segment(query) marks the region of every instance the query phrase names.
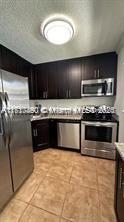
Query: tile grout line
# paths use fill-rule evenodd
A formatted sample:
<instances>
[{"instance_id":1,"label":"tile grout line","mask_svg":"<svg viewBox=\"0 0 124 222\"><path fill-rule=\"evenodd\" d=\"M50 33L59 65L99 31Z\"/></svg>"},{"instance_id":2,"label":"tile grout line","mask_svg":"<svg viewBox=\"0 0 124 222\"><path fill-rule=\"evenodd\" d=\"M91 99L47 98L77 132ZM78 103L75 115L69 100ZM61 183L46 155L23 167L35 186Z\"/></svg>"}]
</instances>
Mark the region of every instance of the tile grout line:
<instances>
[{"instance_id":1,"label":"tile grout line","mask_svg":"<svg viewBox=\"0 0 124 222\"><path fill-rule=\"evenodd\" d=\"M60 222L62 218L64 207L64 206L68 192L65 193L65 198L64 199L62 208L59 221Z\"/></svg>"},{"instance_id":2,"label":"tile grout line","mask_svg":"<svg viewBox=\"0 0 124 222\"><path fill-rule=\"evenodd\" d=\"M29 203L30 201L25 201L25 200L20 199L18 197L17 198L15 193L15 199L22 201L22 202L24 202L24 203ZM43 182L46 176L46 173L40 183L36 185L39 187L41 184ZM34 173L36 175L40 176L40 173L37 173L33 171L31 175ZM38 188L37 188L33 195L34 195ZM21 189L21 187L20 188ZM47 172L46 172L47 173ZM22 186L23 186L23 185ZM17 193L18 193L18 192ZM32 199L32 198L31 199Z\"/></svg>"},{"instance_id":3,"label":"tile grout line","mask_svg":"<svg viewBox=\"0 0 124 222\"><path fill-rule=\"evenodd\" d=\"M45 209L41 207L37 206L32 203L29 203L29 206L32 206L36 208L44 211L55 216L59 217L60 216L56 214Z\"/></svg>"},{"instance_id":4,"label":"tile grout line","mask_svg":"<svg viewBox=\"0 0 124 222\"><path fill-rule=\"evenodd\" d=\"M47 175L45 175L43 179L38 186L34 193L32 197L28 203L30 203L38 189L39 189L40 185L42 184L45 179Z\"/></svg>"},{"instance_id":5,"label":"tile grout line","mask_svg":"<svg viewBox=\"0 0 124 222\"><path fill-rule=\"evenodd\" d=\"M72 174L73 172L74 164L73 162L71 174L69 179L69 183L71 183Z\"/></svg>"},{"instance_id":6,"label":"tile grout line","mask_svg":"<svg viewBox=\"0 0 124 222\"><path fill-rule=\"evenodd\" d=\"M55 161L56 160L52 160L51 164L48 170L47 170L45 175L43 179L38 186L38 187L32 197L30 201L31 201L34 195L37 191L39 187L44 180L46 178L49 171L51 167ZM36 173L39 174L40 176L40 173ZM34 169L35 171L35 168ZM34 173L35 173L35 172L34 171Z\"/></svg>"},{"instance_id":7,"label":"tile grout line","mask_svg":"<svg viewBox=\"0 0 124 222\"><path fill-rule=\"evenodd\" d=\"M28 207L29 205L30 207L30 202L31 200L28 202L23 201L19 199L16 199L27 204L26 208L25 209L19 219L18 222L20 222L24 214ZM40 185L43 181L38 185L38 186L31 199L32 199L34 195L38 189ZM43 179L44 180L46 176L46 174ZM32 171L32 173L33 173L33 172Z\"/></svg>"},{"instance_id":8,"label":"tile grout line","mask_svg":"<svg viewBox=\"0 0 124 222\"><path fill-rule=\"evenodd\" d=\"M32 206L37 208L40 209L41 209L49 213L52 213L50 212L45 210L34 205L30 203L34 196L41 184L42 182L43 184L43 182L47 176L47 174L50 168L46 171L46 173L43 179L38 186L33 195L29 202L23 201L19 199L16 199L15 197L15 199L20 201L26 204L27 204L26 208L25 208L18 221L19 222L22 218L24 214L28 207L28 206ZM50 167L51 167L54 161L55 160L53 160ZM57 216L57 215L53 213L53 215ZM35 173L33 170L32 174L34 172ZM35 169L35 168L34 167L34 169ZM38 173L37 172L37 174L38 174ZM39 174L40 176L40 173Z\"/></svg>"},{"instance_id":9,"label":"tile grout line","mask_svg":"<svg viewBox=\"0 0 124 222\"><path fill-rule=\"evenodd\" d=\"M29 203L29 205L31 205L39 209L41 209L47 212L59 217L59 221L61 221L62 217L63 210L65 201L66 200L67 192L66 192L63 204L62 208L61 213L60 215L55 214L51 212L39 207L32 204L31 201L33 198L33 196ZM69 181L63 181L65 182L69 184L70 184L71 175L72 175L73 167L74 163L73 162L71 174L69 179ZM46 174L44 180L48 175L49 177L48 173L50 169L51 168L49 168ZM54 161L52 162L50 167L53 165L56 160L52 160ZM52 177L51 178L55 180L57 178ZM35 193L32 195L34 196L36 192L35 190ZM60 158L60 153L59 156Z\"/></svg>"},{"instance_id":10,"label":"tile grout line","mask_svg":"<svg viewBox=\"0 0 124 222\"><path fill-rule=\"evenodd\" d=\"M38 189L39 189L40 186L44 181L47 176L47 172L48 174L49 168L46 172L45 177L44 175L43 179L39 184L32 197L28 203L30 203ZM51 164L52 166L52 163ZM51 166L50 165L50 167L51 167ZM34 169L35 169L35 168L34 167ZM37 172L37 174L38 174L38 173ZM39 175L40 175L40 174L39 173Z\"/></svg>"},{"instance_id":11,"label":"tile grout line","mask_svg":"<svg viewBox=\"0 0 124 222\"><path fill-rule=\"evenodd\" d=\"M20 217L18 221L19 222L20 222L23 216L27 209L29 205L28 203L27 205Z\"/></svg>"},{"instance_id":12,"label":"tile grout line","mask_svg":"<svg viewBox=\"0 0 124 222\"><path fill-rule=\"evenodd\" d=\"M60 218L59 222L61 222L62 217L65 203L67 195L69 192L66 192L63 204L62 209L60 216ZM69 180L69 184L72 185L70 183L72 175L74 164L73 159L72 161L72 169L71 174ZM70 222L70 220L67 221Z\"/></svg>"},{"instance_id":13,"label":"tile grout line","mask_svg":"<svg viewBox=\"0 0 124 222\"><path fill-rule=\"evenodd\" d=\"M101 210L100 197L99 187L98 174L98 169L97 171L98 167L97 169L98 159L96 162L96 169L97 179L97 183L98 193L99 207L99 213L100 211L99 216L100 218L98 219L101 219Z\"/></svg>"},{"instance_id":14,"label":"tile grout line","mask_svg":"<svg viewBox=\"0 0 124 222\"><path fill-rule=\"evenodd\" d=\"M34 203L31 203L31 201L41 185L43 184L47 177L49 177L56 181L58 179L49 175L48 174L48 173L53 165L54 166L55 161L58 159L58 160L61 164L61 158L59 159L57 158L61 157L61 153L56 153L56 155L50 156L53 158L49 159L49 163L50 162L48 169L45 171L43 176L39 184L37 184L36 190L34 189L35 191L32 196L29 202L24 201L19 199L20 198L14 198L17 200L23 203L25 203L25 208L18 218L18 222L21 222L26 211L27 211L28 207L32 206L33 207L37 209L43 210L43 211L53 215L57 217L58 217L58 221L61 222L62 219L66 221L67 220L67 222L71 222L70 219L71 218L67 219L66 218L63 216L65 204L67 199L68 199L68 195L71 191L72 193L71 184L71 180L73 173L75 165L74 156L74 155L69 158L68 157L68 161L72 161L72 168L70 172L70 176L68 177L68 181L63 181L65 180L59 179L59 180L64 182L68 184L68 189L66 188L64 193L62 205L60 209L60 212L58 216L56 213L55 213L48 211L50 210L44 209L41 207L37 206L36 207ZM96 185L98 186L95 188L97 189L86 186L85 186L82 184L79 185L82 187L82 190L84 186L85 187L91 190L96 190L98 194L98 203L97 207L99 212L98 212L97 216L98 221L100 220L102 215L101 212L102 212L101 205L100 194L99 179L99 170L98 172L99 163L97 160L95 163L96 181ZM36 172L36 173L40 178L40 173ZM72 181L72 184L76 185L76 183ZM46 155L46 160L48 159ZM42 168L41 171L42 173ZM39 169L38 167L37 169ZM41 164L41 161L40 162Z\"/></svg>"}]
</instances>

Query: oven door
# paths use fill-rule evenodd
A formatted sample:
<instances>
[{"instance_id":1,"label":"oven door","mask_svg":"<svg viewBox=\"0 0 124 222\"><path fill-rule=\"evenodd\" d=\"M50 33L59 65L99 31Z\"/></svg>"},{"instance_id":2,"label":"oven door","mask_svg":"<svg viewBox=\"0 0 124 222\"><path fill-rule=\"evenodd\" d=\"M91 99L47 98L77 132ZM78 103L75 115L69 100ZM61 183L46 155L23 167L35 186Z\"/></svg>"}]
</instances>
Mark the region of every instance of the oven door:
<instances>
[{"instance_id":1,"label":"oven door","mask_svg":"<svg viewBox=\"0 0 124 222\"><path fill-rule=\"evenodd\" d=\"M116 142L117 132L117 123L107 122L98 122L82 121L81 126L81 152L88 155L92 154L92 156L96 156L103 157L111 159L114 159L115 157L115 153L114 142Z\"/></svg>"}]
</instances>

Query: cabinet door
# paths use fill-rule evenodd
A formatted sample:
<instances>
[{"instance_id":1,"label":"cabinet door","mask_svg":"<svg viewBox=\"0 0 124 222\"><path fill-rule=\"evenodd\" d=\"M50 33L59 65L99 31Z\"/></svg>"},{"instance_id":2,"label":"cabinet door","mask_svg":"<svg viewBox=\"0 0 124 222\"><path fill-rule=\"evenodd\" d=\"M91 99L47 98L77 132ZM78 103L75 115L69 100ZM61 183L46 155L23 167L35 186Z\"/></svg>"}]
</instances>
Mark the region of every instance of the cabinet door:
<instances>
[{"instance_id":1,"label":"cabinet door","mask_svg":"<svg viewBox=\"0 0 124 222\"><path fill-rule=\"evenodd\" d=\"M29 95L30 99L35 99L36 93L35 78L34 70L34 66L30 63L25 60L18 58L17 70L17 74L22 75L20 76L27 77L28 79L29 91Z\"/></svg>"},{"instance_id":2,"label":"cabinet door","mask_svg":"<svg viewBox=\"0 0 124 222\"><path fill-rule=\"evenodd\" d=\"M120 158L119 159L118 166L118 170L117 185L117 212L119 220L119 222L123 222L124 220L124 184L123 186L124 180L124 164Z\"/></svg>"},{"instance_id":3,"label":"cabinet door","mask_svg":"<svg viewBox=\"0 0 124 222\"><path fill-rule=\"evenodd\" d=\"M97 73L97 77L100 78L111 78L116 77L117 71L117 54L114 52L110 53L108 53L100 54L95 56L95 60Z\"/></svg>"},{"instance_id":4,"label":"cabinet door","mask_svg":"<svg viewBox=\"0 0 124 222\"><path fill-rule=\"evenodd\" d=\"M47 65L45 64L39 64L41 65L37 65L35 68L36 82L36 99L46 99L48 95L48 78Z\"/></svg>"},{"instance_id":5,"label":"cabinet door","mask_svg":"<svg viewBox=\"0 0 124 222\"><path fill-rule=\"evenodd\" d=\"M96 78L96 67L95 60L95 56L87 56L89 57L85 57L84 60L85 65L84 66L84 71L82 76L82 80L88 80Z\"/></svg>"},{"instance_id":6,"label":"cabinet door","mask_svg":"<svg viewBox=\"0 0 124 222\"><path fill-rule=\"evenodd\" d=\"M56 62L51 62L53 63L48 63L47 67L48 83L48 97L46 98L51 99L57 99L58 95L58 75L56 66Z\"/></svg>"},{"instance_id":7,"label":"cabinet door","mask_svg":"<svg viewBox=\"0 0 124 222\"><path fill-rule=\"evenodd\" d=\"M34 74L32 68L33 65L24 59L8 49L6 47L0 46L1 57L0 62L0 67L5 70L22 76L24 77L28 77L29 83L29 93L30 99L34 99L35 98L35 94L34 79Z\"/></svg>"},{"instance_id":8,"label":"cabinet door","mask_svg":"<svg viewBox=\"0 0 124 222\"><path fill-rule=\"evenodd\" d=\"M29 71L28 76L29 90L29 95L30 99L35 99L36 97L36 87L35 83L36 85L35 78L34 69L33 64L30 69L30 73Z\"/></svg>"},{"instance_id":9,"label":"cabinet door","mask_svg":"<svg viewBox=\"0 0 124 222\"><path fill-rule=\"evenodd\" d=\"M6 48L2 46L1 47L2 62L2 64L1 68L5 70L13 73L17 73L17 60L18 56L13 52Z\"/></svg>"},{"instance_id":10,"label":"cabinet door","mask_svg":"<svg viewBox=\"0 0 124 222\"><path fill-rule=\"evenodd\" d=\"M68 65L67 61L58 61L60 62L56 62L56 66L58 75L57 81L58 85L58 98L61 99L67 99L68 97Z\"/></svg>"},{"instance_id":11,"label":"cabinet door","mask_svg":"<svg viewBox=\"0 0 124 222\"><path fill-rule=\"evenodd\" d=\"M45 148L49 147L49 124L48 120L41 120L33 122L32 126L33 140L33 145L34 151L37 151L42 149Z\"/></svg>"},{"instance_id":12,"label":"cabinet door","mask_svg":"<svg viewBox=\"0 0 124 222\"><path fill-rule=\"evenodd\" d=\"M80 98L81 96L81 59L73 59L69 61L68 64L68 97L72 99Z\"/></svg>"}]
</instances>

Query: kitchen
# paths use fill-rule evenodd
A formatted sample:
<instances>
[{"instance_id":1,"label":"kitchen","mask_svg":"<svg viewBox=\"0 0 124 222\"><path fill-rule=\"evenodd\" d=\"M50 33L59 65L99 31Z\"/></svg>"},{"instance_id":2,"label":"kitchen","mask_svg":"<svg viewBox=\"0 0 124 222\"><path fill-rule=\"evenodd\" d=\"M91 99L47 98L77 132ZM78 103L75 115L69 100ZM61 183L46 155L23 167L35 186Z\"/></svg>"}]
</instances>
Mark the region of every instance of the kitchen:
<instances>
[{"instance_id":1,"label":"kitchen","mask_svg":"<svg viewBox=\"0 0 124 222\"><path fill-rule=\"evenodd\" d=\"M0 222L69 222L107 222L124 221L124 138L123 134L124 128L124 116L123 87L124 77L123 73L124 67L124 2L120 0L116 1L107 0L63 0L59 1L53 0L21 0L11 0L7 1L1 0L0 5L0 108L1 112L0 119Z\"/></svg>"}]
</instances>

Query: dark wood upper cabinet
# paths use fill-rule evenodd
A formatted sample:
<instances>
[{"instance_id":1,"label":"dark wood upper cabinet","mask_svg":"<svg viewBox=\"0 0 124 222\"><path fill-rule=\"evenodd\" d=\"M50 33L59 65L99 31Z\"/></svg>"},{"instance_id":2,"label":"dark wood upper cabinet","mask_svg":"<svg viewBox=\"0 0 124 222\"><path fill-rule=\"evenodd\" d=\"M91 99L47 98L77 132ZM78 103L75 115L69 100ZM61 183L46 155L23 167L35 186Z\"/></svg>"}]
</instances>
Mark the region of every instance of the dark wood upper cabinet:
<instances>
[{"instance_id":1,"label":"dark wood upper cabinet","mask_svg":"<svg viewBox=\"0 0 124 222\"><path fill-rule=\"evenodd\" d=\"M51 62L53 63L48 63L48 67L47 65L48 71L47 75L48 79L48 83L47 94L47 98L50 99L57 99L58 97L59 90L58 89L58 76L57 67L55 62Z\"/></svg>"},{"instance_id":2,"label":"dark wood upper cabinet","mask_svg":"<svg viewBox=\"0 0 124 222\"><path fill-rule=\"evenodd\" d=\"M77 99L75 98L80 98L81 96L81 59L73 59L69 61L68 64L68 98Z\"/></svg>"},{"instance_id":3,"label":"dark wood upper cabinet","mask_svg":"<svg viewBox=\"0 0 124 222\"><path fill-rule=\"evenodd\" d=\"M83 68L82 73L82 79L84 80L88 80L96 78L96 73L95 64L95 60L94 56L87 56L89 57L82 58L83 67L81 68Z\"/></svg>"},{"instance_id":4,"label":"dark wood upper cabinet","mask_svg":"<svg viewBox=\"0 0 124 222\"><path fill-rule=\"evenodd\" d=\"M18 74L17 73L17 63L18 63L17 59L17 55L13 52L6 48L2 46L1 45L1 50L2 60L1 58L2 63L1 67L2 69L10 72Z\"/></svg>"},{"instance_id":5,"label":"dark wood upper cabinet","mask_svg":"<svg viewBox=\"0 0 124 222\"><path fill-rule=\"evenodd\" d=\"M35 68L36 84L36 99L47 99L48 95L48 69L47 64L38 64L40 65L36 65Z\"/></svg>"},{"instance_id":6,"label":"dark wood upper cabinet","mask_svg":"<svg viewBox=\"0 0 124 222\"><path fill-rule=\"evenodd\" d=\"M59 75L57 75L58 91L58 98L61 99L67 99L68 97L68 64L66 60L64 61L60 61L56 63L57 67L56 66L57 70L57 74Z\"/></svg>"},{"instance_id":7,"label":"dark wood upper cabinet","mask_svg":"<svg viewBox=\"0 0 124 222\"><path fill-rule=\"evenodd\" d=\"M106 53L90 56L65 60L33 65L15 53L0 44L0 68L5 70L28 78L29 86L29 91L30 99L77 99L81 97L81 80L97 79L102 78L115 78L115 91L116 89L117 65L117 54L114 52Z\"/></svg>"},{"instance_id":8,"label":"dark wood upper cabinet","mask_svg":"<svg viewBox=\"0 0 124 222\"><path fill-rule=\"evenodd\" d=\"M95 67L97 71L97 78L109 78L116 77L117 71L117 54L114 52L110 53L108 53L100 54L95 56Z\"/></svg>"},{"instance_id":9,"label":"dark wood upper cabinet","mask_svg":"<svg viewBox=\"0 0 124 222\"><path fill-rule=\"evenodd\" d=\"M68 75L67 71L68 65L67 67L67 62L63 61L59 61L61 62L55 62L47 63L36 65L35 71L36 77L36 88L37 94L36 92L37 98L38 99L55 99L59 98L61 99L68 98L67 89L68 91L68 85L67 87L68 81Z\"/></svg>"},{"instance_id":10,"label":"dark wood upper cabinet","mask_svg":"<svg viewBox=\"0 0 124 222\"><path fill-rule=\"evenodd\" d=\"M84 68L82 72L82 79L85 80L94 79L105 78L109 78L116 77L117 73L117 54L115 52L111 52L109 53L105 53L91 56L85 57L83 59L84 64Z\"/></svg>"},{"instance_id":11,"label":"dark wood upper cabinet","mask_svg":"<svg viewBox=\"0 0 124 222\"><path fill-rule=\"evenodd\" d=\"M29 90L29 95L30 99L36 99L36 87L35 83L36 85L35 76L34 68L33 64L30 68L30 73L29 71L28 76Z\"/></svg>"},{"instance_id":12,"label":"dark wood upper cabinet","mask_svg":"<svg viewBox=\"0 0 124 222\"><path fill-rule=\"evenodd\" d=\"M35 85L34 87L35 82L34 78L33 65L15 53L5 47L1 45L0 46L0 68L9 72L11 72L28 78L29 86L29 93L30 99L34 99L35 97Z\"/></svg>"},{"instance_id":13,"label":"dark wood upper cabinet","mask_svg":"<svg viewBox=\"0 0 124 222\"><path fill-rule=\"evenodd\" d=\"M36 95L37 99L54 99L58 97L58 81L57 77L58 75L56 67L56 63L46 63L42 64L36 65L35 69L36 81Z\"/></svg>"}]
</instances>

